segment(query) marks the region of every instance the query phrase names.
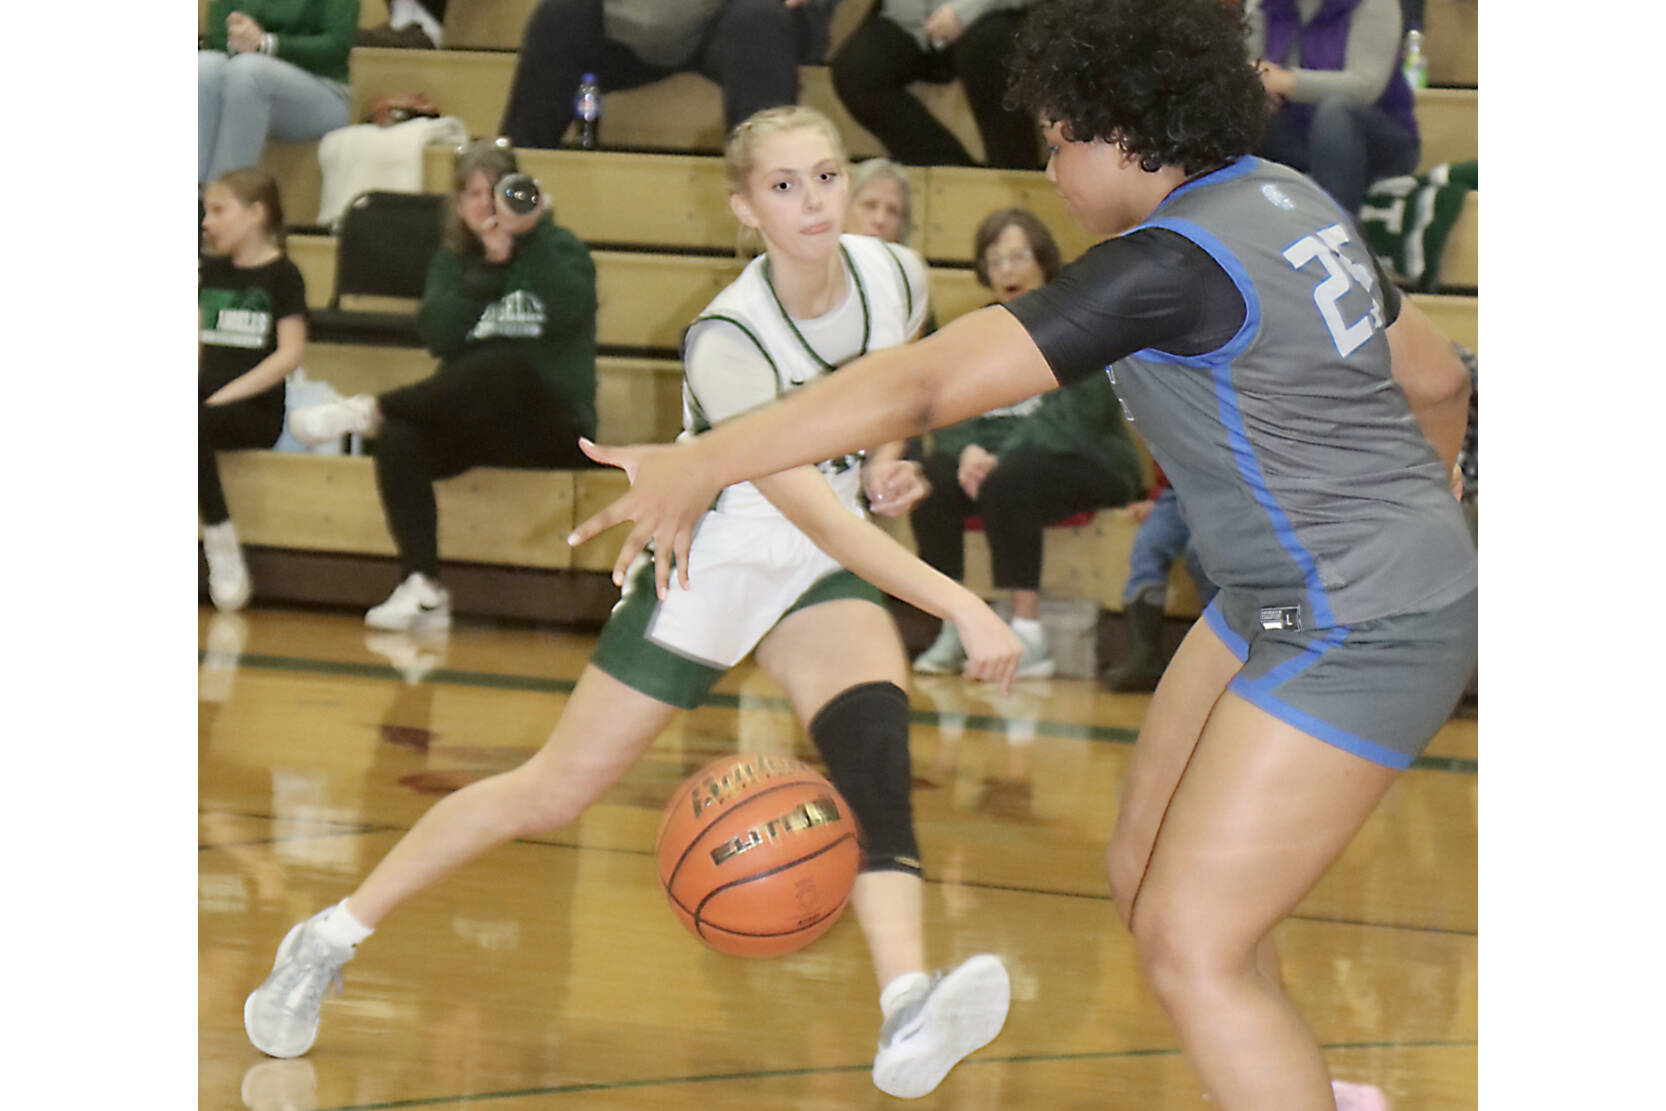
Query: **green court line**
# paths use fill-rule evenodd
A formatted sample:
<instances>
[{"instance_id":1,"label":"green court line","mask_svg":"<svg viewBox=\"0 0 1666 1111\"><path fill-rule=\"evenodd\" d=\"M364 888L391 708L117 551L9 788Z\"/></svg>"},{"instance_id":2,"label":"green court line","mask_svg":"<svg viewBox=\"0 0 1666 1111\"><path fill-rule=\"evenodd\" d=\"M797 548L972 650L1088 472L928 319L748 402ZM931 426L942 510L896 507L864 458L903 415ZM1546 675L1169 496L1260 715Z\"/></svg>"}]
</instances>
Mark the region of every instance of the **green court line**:
<instances>
[{"instance_id":1,"label":"green court line","mask_svg":"<svg viewBox=\"0 0 1666 1111\"><path fill-rule=\"evenodd\" d=\"M696 1084L777 1079L871 1071L871 1062L854 1065L736 1072L602 1082L584 1082L536 1088L425 1097L366 1104L342 1105L320 1111L391 1111L448 1104L484 1103L498 1100ZM961 1062L958 1068L1006 1064L1057 1063L1079 1061L1107 1061L1180 1056L1179 1048L1143 1049L1055 1054L1029 1054L975 1057ZM1401 1042L1334 1043L1322 1046L1323 1050L1462 1048L1477 1047L1476 1040L1434 1040Z\"/></svg>"},{"instance_id":2,"label":"green court line","mask_svg":"<svg viewBox=\"0 0 1666 1111\"><path fill-rule=\"evenodd\" d=\"M1288 916L1288 920L1325 924L1440 934L1474 938L1479 937L1476 929L1431 926L1413 923L1387 922L1296 913ZM1107 903L1111 900L1108 893L1065 890L970 880L955 881L955 886L998 892L1084 900ZM269 844L327 836L356 835L387 832L404 833L410 828L382 824L364 823L363 828L316 834L300 834L240 842L199 845L199 851L218 848L251 844ZM516 837L514 843L584 852L602 852L643 857L653 856L653 849L616 846L583 845L571 842ZM199 814L220 813L251 820L277 821L276 816L232 811L206 811L199 809ZM929 876L922 877L925 884L944 885L948 882Z\"/></svg>"},{"instance_id":3,"label":"green court line","mask_svg":"<svg viewBox=\"0 0 1666 1111\"><path fill-rule=\"evenodd\" d=\"M239 655L238 666L252 669L404 681L400 673L389 665L253 654ZM564 695L573 692L575 680L443 669L431 671L421 681L434 684ZM1060 739L1087 740L1127 745L1136 741L1137 729L1037 720L1033 724L1036 735ZM945 716L952 716L966 729L987 732L1004 732L1017 720L993 715L946 715L938 711L911 709L910 723L940 727ZM715 693L708 694L702 705L733 709L754 709L791 713L791 705L783 698ZM1411 768L1477 776L1478 760L1469 758L1429 756L1418 757ZM199 664L207 653L198 651Z\"/></svg>"}]
</instances>

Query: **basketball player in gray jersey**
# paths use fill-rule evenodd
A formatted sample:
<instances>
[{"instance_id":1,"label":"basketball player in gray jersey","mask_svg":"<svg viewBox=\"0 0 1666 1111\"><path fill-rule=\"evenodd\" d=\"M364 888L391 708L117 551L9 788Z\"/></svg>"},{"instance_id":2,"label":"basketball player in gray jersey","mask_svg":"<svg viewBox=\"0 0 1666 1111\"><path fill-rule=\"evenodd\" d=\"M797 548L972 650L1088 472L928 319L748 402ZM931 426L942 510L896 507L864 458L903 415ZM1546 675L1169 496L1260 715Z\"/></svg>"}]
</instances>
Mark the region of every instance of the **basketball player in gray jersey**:
<instances>
[{"instance_id":1,"label":"basketball player in gray jersey","mask_svg":"<svg viewBox=\"0 0 1666 1111\"><path fill-rule=\"evenodd\" d=\"M1447 340L1382 277L1350 221L1310 179L1248 156L1266 123L1265 93L1244 52L1241 10L1218 0L1056 0L1031 12L1014 51L1012 96L1040 114L1049 151L1048 171L1075 220L1106 238L1040 291L964 316L925 341L871 355L787 399L677 447L586 448L632 475L632 491L575 530L575 544L622 520L634 520L616 575L652 540L661 590L674 566L687 587L690 528L722 486L942 425L1106 371L1186 507L1208 575L1223 588L1176 653L1154 695L1130 764L1107 862L1112 895L1148 978L1216 1105L1228 1111L1349 1111L1387 1106L1372 1086L1331 1081L1321 1051L1284 992L1271 933L1312 888L1455 705L1476 661L1475 554L1448 480L1465 431L1469 379Z\"/></svg>"}]
</instances>

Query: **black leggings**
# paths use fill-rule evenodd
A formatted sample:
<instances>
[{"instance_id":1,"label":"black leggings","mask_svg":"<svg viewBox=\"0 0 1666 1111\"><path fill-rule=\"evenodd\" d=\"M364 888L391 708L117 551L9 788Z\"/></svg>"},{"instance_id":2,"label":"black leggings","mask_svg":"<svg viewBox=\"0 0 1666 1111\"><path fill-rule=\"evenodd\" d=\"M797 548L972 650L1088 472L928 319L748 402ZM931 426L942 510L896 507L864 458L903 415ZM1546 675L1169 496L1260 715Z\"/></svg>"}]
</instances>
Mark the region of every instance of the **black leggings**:
<instances>
[{"instance_id":1,"label":"black leggings","mask_svg":"<svg viewBox=\"0 0 1666 1111\"><path fill-rule=\"evenodd\" d=\"M830 66L836 93L854 118L879 139L892 159L911 166L974 165L964 145L905 88L916 79L944 83L959 78L974 115L990 167L1035 169L1039 164L1036 125L1032 116L1003 107L1006 62L1023 13L999 10L980 17L947 50L926 54L898 24L877 14L860 25L839 49Z\"/></svg>"},{"instance_id":2,"label":"black leggings","mask_svg":"<svg viewBox=\"0 0 1666 1111\"><path fill-rule=\"evenodd\" d=\"M229 519L217 465L216 452L226 450L271 448L281 435L285 411L285 387L280 386L253 397L226 405L210 406L199 399L199 512L203 526L219 525Z\"/></svg>"},{"instance_id":3,"label":"black leggings","mask_svg":"<svg viewBox=\"0 0 1666 1111\"><path fill-rule=\"evenodd\" d=\"M997 467L985 478L976 501L968 497L957 480L958 457L950 453L933 453L923 463L933 492L912 511L910 520L921 559L958 582L964 578L964 522L967 517L980 516L991 548L994 586L998 589L1037 590L1040 585L1044 528L1057 519L1088 510L1127 504L1136 491L1125 481L1082 456L1023 451L1000 456Z\"/></svg>"},{"instance_id":4,"label":"black leggings","mask_svg":"<svg viewBox=\"0 0 1666 1111\"><path fill-rule=\"evenodd\" d=\"M437 507L432 483L478 466L556 468L590 465L576 444L582 432L561 400L550 391L529 361L513 350L489 346L445 360L430 378L383 394L376 400L385 420L375 443L375 471L384 513L402 562L402 577L415 572L437 577Z\"/></svg>"},{"instance_id":5,"label":"black leggings","mask_svg":"<svg viewBox=\"0 0 1666 1111\"><path fill-rule=\"evenodd\" d=\"M601 93L620 91L654 83L679 71L646 63L626 47L605 38L602 15L603 0L543 0L528 19L500 131L518 147L557 148L573 117L573 102L583 73L595 73ZM781 0L727 0L702 46L682 69L697 71L722 87L725 123L730 128L761 109L796 103L798 93L798 66L809 49L811 26L806 10L787 8Z\"/></svg>"}]
</instances>

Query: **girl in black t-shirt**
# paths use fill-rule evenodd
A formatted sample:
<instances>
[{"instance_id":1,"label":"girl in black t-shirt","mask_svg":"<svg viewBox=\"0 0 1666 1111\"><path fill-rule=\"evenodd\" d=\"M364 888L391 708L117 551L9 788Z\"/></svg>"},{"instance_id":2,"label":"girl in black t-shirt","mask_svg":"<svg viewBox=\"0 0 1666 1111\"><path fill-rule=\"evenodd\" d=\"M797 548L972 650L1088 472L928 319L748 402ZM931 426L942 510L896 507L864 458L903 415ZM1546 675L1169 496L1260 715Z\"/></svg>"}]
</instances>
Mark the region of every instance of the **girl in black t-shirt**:
<instances>
[{"instance_id":1,"label":"girl in black t-shirt","mask_svg":"<svg viewBox=\"0 0 1666 1111\"><path fill-rule=\"evenodd\" d=\"M199 506L212 602L222 611L239 610L248 600L251 584L220 484L216 453L223 450L272 447L281 434L285 409L285 377L300 365L307 335L304 281L283 250L283 213L276 184L268 174L244 168L222 175L205 190L203 228L217 254L201 261L199 283Z\"/></svg>"}]
</instances>

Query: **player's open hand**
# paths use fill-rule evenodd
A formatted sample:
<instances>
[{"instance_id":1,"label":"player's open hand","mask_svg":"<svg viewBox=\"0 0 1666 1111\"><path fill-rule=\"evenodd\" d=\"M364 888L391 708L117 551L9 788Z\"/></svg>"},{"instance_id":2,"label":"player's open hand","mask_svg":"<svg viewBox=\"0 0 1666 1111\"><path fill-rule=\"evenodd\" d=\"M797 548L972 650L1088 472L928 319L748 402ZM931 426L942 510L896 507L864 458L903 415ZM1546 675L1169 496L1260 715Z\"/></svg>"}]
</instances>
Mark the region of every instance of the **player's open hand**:
<instances>
[{"instance_id":1,"label":"player's open hand","mask_svg":"<svg viewBox=\"0 0 1666 1111\"><path fill-rule=\"evenodd\" d=\"M1012 629L981 600L974 597L975 605L968 605L963 611L952 616L967 657L964 673L967 678L997 683L1003 692L1009 691L1023 650L1022 643Z\"/></svg>"},{"instance_id":2,"label":"player's open hand","mask_svg":"<svg viewBox=\"0 0 1666 1111\"><path fill-rule=\"evenodd\" d=\"M689 551L694 528L722 487L708 478L692 443L603 447L581 438L580 447L594 461L623 469L632 484L631 490L577 526L567 539L574 548L626 519L634 523L613 566L612 581L622 587L629 565L651 542L654 547L656 591L661 600L667 597L673 560L682 586L688 588Z\"/></svg>"}]
</instances>

